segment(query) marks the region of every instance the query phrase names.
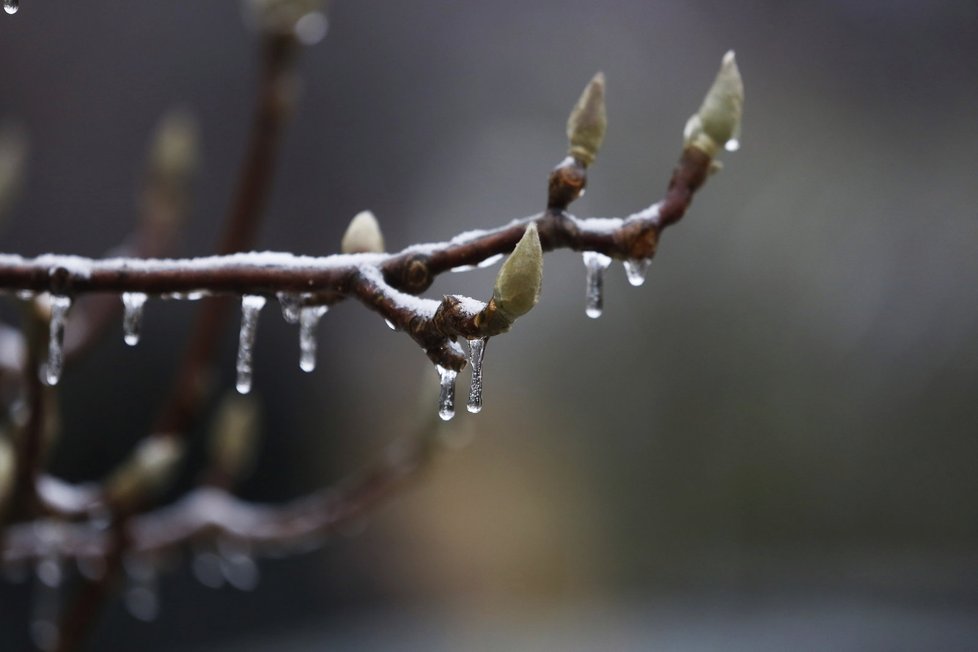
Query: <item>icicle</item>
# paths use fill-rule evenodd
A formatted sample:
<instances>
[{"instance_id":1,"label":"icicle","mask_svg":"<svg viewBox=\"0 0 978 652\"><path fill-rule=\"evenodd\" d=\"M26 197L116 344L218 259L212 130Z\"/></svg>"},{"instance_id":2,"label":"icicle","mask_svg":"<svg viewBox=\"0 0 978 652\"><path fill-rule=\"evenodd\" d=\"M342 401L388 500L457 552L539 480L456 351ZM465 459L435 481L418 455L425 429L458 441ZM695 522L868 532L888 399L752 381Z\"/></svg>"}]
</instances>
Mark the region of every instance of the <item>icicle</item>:
<instances>
[{"instance_id":1,"label":"icicle","mask_svg":"<svg viewBox=\"0 0 978 652\"><path fill-rule=\"evenodd\" d=\"M124 305L124 314L123 318L124 338L125 343L130 346L135 346L139 342L141 331L143 313L143 309L148 297L147 294L138 292L127 292L122 294L122 301Z\"/></svg>"},{"instance_id":2,"label":"icicle","mask_svg":"<svg viewBox=\"0 0 978 652\"><path fill-rule=\"evenodd\" d=\"M472 413L477 413L481 411L483 404L482 392L483 394L482 366L486 345L488 338L481 338L468 341L469 347L469 362L471 369L470 391L467 406L468 411Z\"/></svg>"},{"instance_id":3,"label":"icicle","mask_svg":"<svg viewBox=\"0 0 978 652\"><path fill-rule=\"evenodd\" d=\"M258 568L246 544L227 540L218 540L218 547L220 554L220 568L223 576L231 586L243 591L251 591L257 586L259 579L259 573Z\"/></svg>"},{"instance_id":4,"label":"icicle","mask_svg":"<svg viewBox=\"0 0 978 652\"><path fill-rule=\"evenodd\" d=\"M453 418L455 412L454 408L455 390L455 382L457 375L457 371L445 368L440 365L436 365L440 380L439 409L438 414L441 419L447 421Z\"/></svg>"},{"instance_id":5,"label":"icicle","mask_svg":"<svg viewBox=\"0 0 978 652\"><path fill-rule=\"evenodd\" d=\"M643 259L629 259L624 261L624 266L629 284L636 287L644 284L647 271L651 263L651 258Z\"/></svg>"},{"instance_id":6,"label":"icicle","mask_svg":"<svg viewBox=\"0 0 978 652\"><path fill-rule=\"evenodd\" d=\"M221 564L219 556L214 552L206 550L196 552L192 565L194 575L201 584L210 588L220 588L224 583L224 576L221 569Z\"/></svg>"},{"instance_id":7,"label":"icicle","mask_svg":"<svg viewBox=\"0 0 978 652\"><path fill-rule=\"evenodd\" d=\"M311 372L315 369L316 363L317 342L315 330L321 318L328 310L328 306L321 305L319 306L305 306L301 308L299 316L300 330L299 336L300 344L300 369L306 372Z\"/></svg>"},{"instance_id":8,"label":"icicle","mask_svg":"<svg viewBox=\"0 0 978 652\"><path fill-rule=\"evenodd\" d=\"M124 601L126 608L133 617L145 622L155 621L159 613L158 577L156 568L151 560L130 555L123 560L127 578L127 585L124 592Z\"/></svg>"},{"instance_id":9,"label":"icicle","mask_svg":"<svg viewBox=\"0 0 978 652\"><path fill-rule=\"evenodd\" d=\"M18 11L19 7L19 0L4 0L4 9L7 14L13 15Z\"/></svg>"},{"instance_id":10,"label":"icicle","mask_svg":"<svg viewBox=\"0 0 978 652\"><path fill-rule=\"evenodd\" d=\"M587 251L583 253L584 263L587 269L586 276L586 315L591 318L597 318L601 316L603 309L603 274L611 262L612 258L597 252Z\"/></svg>"},{"instance_id":11,"label":"icicle","mask_svg":"<svg viewBox=\"0 0 978 652\"><path fill-rule=\"evenodd\" d=\"M48 360L43 370L42 380L52 387L58 383L63 369L63 347L65 324L68 311L71 305L71 298L63 295L51 295L50 310Z\"/></svg>"},{"instance_id":12,"label":"icicle","mask_svg":"<svg viewBox=\"0 0 978 652\"><path fill-rule=\"evenodd\" d=\"M284 292L280 292L276 295L280 304L283 318L287 323L294 324L299 323L302 298L299 294Z\"/></svg>"},{"instance_id":13,"label":"icicle","mask_svg":"<svg viewBox=\"0 0 978 652\"><path fill-rule=\"evenodd\" d=\"M43 558L38 562L35 571L36 580L34 589L30 631L32 640L38 649L46 651L56 649L59 638L59 633L57 625L61 598L62 571L60 562L57 556L51 555Z\"/></svg>"},{"instance_id":14,"label":"icicle","mask_svg":"<svg viewBox=\"0 0 978 652\"><path fill-rule=\"evenodd\" d=\"M239 347L237 361L237 377L236 388L239 393L246 394L250 392L252 384L252 355L255 339L259 313L266 303L265 297L258 295L243 295L242 300L242 317L239 338Z\"/></svg>"}]
</instances>

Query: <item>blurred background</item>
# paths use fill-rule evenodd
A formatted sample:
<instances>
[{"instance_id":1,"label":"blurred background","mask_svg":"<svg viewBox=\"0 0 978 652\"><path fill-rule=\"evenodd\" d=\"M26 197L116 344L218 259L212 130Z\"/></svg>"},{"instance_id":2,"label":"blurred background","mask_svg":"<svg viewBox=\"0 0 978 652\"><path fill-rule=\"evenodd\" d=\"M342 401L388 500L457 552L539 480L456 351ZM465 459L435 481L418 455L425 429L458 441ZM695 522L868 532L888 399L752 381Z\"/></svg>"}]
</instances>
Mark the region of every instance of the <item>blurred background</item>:
<instances>
[{"instance_id":1,"label":"blurred background","mask_svg":"<svg viewBox=\"0 0 978 652\"><path fill-rule=\"evenodd\" d=\"M974 161L978 132L978 5L968 0L918 2L520 1L468 2L337 0L329 8L329 35L302 53L302 96L287 136L259 248L318 255L335 251L350 217L364 208L376 212L391 250L536 213L544 206L547 172L564 156L566 114L595 70L606 73L610 129L577 216L623 216L660 199L681 146L682 125L699 104L726 50L734 48L747 86L742 146L697 196L685 220L665 234L644 287L631 288L617 264L606 277L605 315L597 321L584 316L584 266L571 251L547 255L541 304L486 350L484 411L459 414L443 435L454 445L418 483L356 530L308 554L261 562L261 584L251 593L203 588L184 563L162 577L160 618L140 624L114 600L94 632L96 650L589 650L978 649L978 193ZM22 123L32 144L26 183L0 234L0 250L28 255L50 252L100 256L132 229L144 155L153 127L172 106L188 106L200 121L204 160L181 254L204 255L214 244L246 139L259 57L238 2L23 2L19 14L0 16L0 120ZM300 373L295 328L283 322L273 304L263 313L256 353L255 392L262 402L266 424L260 463L239 493L254 500L282 501L328 483L361 464L435 408L436 373L411 341L351 302L329 312L320 326L319 369ZM146 430L169 383L191 319L193 304L150 301L141 345L128 349L118 328L62 379L64 430L50 469L73 482L98 478L120 461ZM0 629L5 650L28 646L30 585L0 584ZM496 269L444 276L428 293L488 297ZM233 388L235 324L222 341L222 388Z\"/></svg>"}]
</instances>

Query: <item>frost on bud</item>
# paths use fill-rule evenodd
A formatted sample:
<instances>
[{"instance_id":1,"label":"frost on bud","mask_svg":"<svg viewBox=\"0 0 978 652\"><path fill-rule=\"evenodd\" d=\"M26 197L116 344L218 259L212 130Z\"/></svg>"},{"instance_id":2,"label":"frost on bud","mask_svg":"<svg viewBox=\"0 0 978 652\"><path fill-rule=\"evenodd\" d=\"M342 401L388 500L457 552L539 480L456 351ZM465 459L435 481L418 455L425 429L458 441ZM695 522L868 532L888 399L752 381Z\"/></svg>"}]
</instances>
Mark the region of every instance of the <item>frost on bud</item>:
<instances>
[{"instance_id":1,"label":"frost on bud","mask_svg":"<svg viewBox=\"0 0 978 652\"><path fill-rule=\"evenodd\" d=\"M367 210L359 213L352 219L341 241L341 252L345 254L360 253L382 253L384 249L384 240L377 219L371 211Z\"/></svg>"},{"instance_id":2,"label":"frost on bud","mask_svg":"<svg viewBox=\"0 0 978 652\"><path fill-rule=\"evenodd\" d=\"M221 474L230 479L241 479L249 473L253 466L258 441L260 417L258 403L249 396L230 393L221 403L214 419L209 443L211 462Z\"/></svg>"},{"instance_id":3,"label":"frost on bud","mask_svg":"<svg viewBox=\"0 0 978 652\"><path fill-rule=\"evenodd\" d=\"M488 315L490 330L501 331L506 330L519 317L530 311L538 301L542 283L543 263L543 253L536 224L530 222L524 234L502 266L496 280L491 301L484 314Z\"/></svg>"},{"instance_id":4,"label":"frost on bud","mask_svg":"<svg viewBox=\"0 0 978 652\"><path fill-rule=\"evenodd\" d=\"M162 490L173 476L184 452L183 443L174 436L164 435L155 435L143 440L125 463L115 471L109 479L106 486L106 495L110 503L117 505L130 505Z\"/></svg>"},{"instance_id":5,"label":"frost on bud","mask_svg":"<svg viewBox=\"0 0 978 652\"><path fill-rule=\"evenodd\" d=\"M2 125L0 129L0 215L3 215L14 199L23 181L23 172L28 150L28 143L26 135L20 127L9 125Z\"/></svg>"},{"instance_id":6,"label":"frost on bud","mask_svg":"<svg viewBox=\"0 0 978 652\"><path fill-rule=\"evenodd\" d=\"M150 166L152 175L168 183L182 183L199 167L199 132L197 122L193 115L186 109L174 109L163 116L156 129L150 153Z\"/></svg>"},{"instance_id":7,"label":"frost on bud","mask_svg":"<svg viewBox=\"0 0 978 652\"><path fill-rule=\"evenodd\" d=\"M688 120L684 134L684 142L686 146L696 147L710 156L715 156L721 147L728 144L739 132L744 98L743 82L732 49L723 58L720 69L698 112Z\"/></svg>"},{"instance_id":8,"label":"frost on bud","mask_svg":"<svg viewBox=\"0 0 978 652\"><path fill-rule=\"evenodd\" d=\"M593 163L602 144L607 125L606 110L604 98L605 80L603 73L598 72L587 85L568 118L567 127L567 135L569 142L569 154L586 166Z\"/></svg>"}]
</instances>

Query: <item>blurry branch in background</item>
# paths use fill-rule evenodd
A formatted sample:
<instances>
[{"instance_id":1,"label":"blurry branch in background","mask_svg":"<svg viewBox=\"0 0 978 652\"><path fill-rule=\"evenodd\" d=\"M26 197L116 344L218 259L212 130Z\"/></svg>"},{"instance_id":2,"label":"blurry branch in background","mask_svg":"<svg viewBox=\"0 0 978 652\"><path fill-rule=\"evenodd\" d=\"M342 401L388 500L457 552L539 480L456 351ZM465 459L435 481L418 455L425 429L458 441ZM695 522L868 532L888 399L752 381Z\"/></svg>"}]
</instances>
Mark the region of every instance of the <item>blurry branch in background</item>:
<instances>
[{"instance_id":1,"label":"blurry branch in background","mask_svg":"<svg viewBox=\"0 0 978 652\"><path fill-rule=\"evenodd\" d=\"M625 218L576 218L567 209L583 192L606 131L605 79L599 72L584 89L567 122L568 154L550 173L545 211L500 227L462 234L446 242L410 246L387 254L379 223L369 210L355 216L343 237L340 254L315 258L282 253L240 253L253 248L272 182L281 135L296 100L295 62L303 44L317 41L327 29L320 2L313 0L250 0L249 15L261 36L262 60L254 118L237 185L214 257L166 260L187 213L190 181L198 165L197 128L187 112L173 112L162 121L151 148L139 218L134 234L107 258L0 255L0 289L15 293L25 316L22 334L9 327L0 328L0 393L8 412L0 434L0 519L4 565L40 564L74 558L83 569L100 560L61 615L35 642L47 649L72 650L82 642L101 605L123 577L148 577L129 568L134 559L150 570L185 544L221 548L228 582L247 584L246 562L255 554L301 549L344 524L355 521L418 474L435 448L438 420L425 421L413 437L395 443L369 467L336 485L280 506L253 504L234 497L233 488L253 466L261 429L258 406L246 396L224 399L211 427L209 463L196 488L166 507L155 506L182 463L187 440L212 389L213 357L234 297L242 297L237 389L245 395L251 387L251 358L259 314L269 297L279 300L285 319L299 325L300 368L310 372L315 364L315 327L327 309L353 297L417 343L437 369L441 386L437 414L446 421L454 415L456 374L468 363L472 366L468 411L481 410L481 364L488 339L505 333L540 299L544 252L557 249L581 250L586 268L587 315L601 315L603 274L614 258L624 262L630 283L640 286L663 230L683 217L695 192L718 165L714 159L722 148L735 149L744 93L732 52L725 56L719 73L698 112L688 120L681 157L662 200ZM98 339L122 310L126 343L137 344L142 310L148 298L197 299L205 296L170 393L151 432L138 443L128 459L99 483L72 485L43 473L45 453L56 430L56 386L63 366ZM437 300L419 297L440 274L490 265L508 254L491 292L482 300L453 294ZM22 136L0 132L0 212L16 186L26 147ZM130 609L140 618L147 614L145 604Z\"/></svg>"}]
</instances>

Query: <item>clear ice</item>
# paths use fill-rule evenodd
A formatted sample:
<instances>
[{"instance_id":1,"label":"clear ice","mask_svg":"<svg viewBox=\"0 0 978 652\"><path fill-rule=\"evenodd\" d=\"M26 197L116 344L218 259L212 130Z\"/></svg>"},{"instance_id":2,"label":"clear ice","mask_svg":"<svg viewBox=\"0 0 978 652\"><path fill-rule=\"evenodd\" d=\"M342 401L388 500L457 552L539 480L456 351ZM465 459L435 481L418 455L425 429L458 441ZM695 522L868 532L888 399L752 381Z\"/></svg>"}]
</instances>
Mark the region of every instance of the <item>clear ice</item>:
<instances>
[{"instance_id":1,"label":"clear ice","mask_svg":"<svg viewBox=\"0 0 978 652\"><path fill-rule=\"evenodd\" d=\"M124 340L127 345L134 346L139 342L141 331L143 312L144 307L148 297L146 293L132 292L127 292L122 294L122 300L124 307L123 323L124 335Z\"/></svg>"},{"instance_id":2,"label":"clear ice","mask_svg":"<svg viewBox=\"0 0 978 652\"><path fill-rule=\"evenodd\" d=\"M18 11L19 7L19 0L4 0L4 9L7 14L14 14Z\"/></svg>"},{"instance_id":3,"label":"clear ice","mask_svg":"<svg viewBox=\"0 0 978 652\"><path fill-rule=\"evenodd\" d=\"M611 258L598 252L586 251L583 255L583 260L586 267L586 315L591 318L597 318L601 316L603 309L603 278L604 272L612 262Z\"/></svg>"},{"instance_id":4,"label":"clear ice","mask_svg":"<svg viewBox=\"0 0 978 652\"><path fill-rule=\"evenodd\" d=\"M469 347L469 362L471 369L471 375L470 388L467 406L468 411L472 413L476 413L480 412L483 406L483 390L482 367L485 349L488 338L481 338L468 341Z\"/></svg>"},{"instance_id":5,"label":"clear ice","mask_svg":"<svg viewBox=\"0 0 978 652\"><path fill-rule=\"evenodd\" d=\"M305 306L300 309L299 317L300 330L299 334L300 354L300 368L306 372L312 372L315 368L317 347L316 328L320 320L328 311L328 307L324 305L318 306Z\"/></svg>"},{"instance_id":6,"label":"clear ice","mask_svg":"<svg viewBox=\"0 0 978 652\"><path fill-rule=\"evenodd\" d=\"M254 346L259 313L266 303L265 297L258 295L243 295L241 304L242 316L239 337L239 347L236 366L237 376L236 388L239 393L246 394L251 390L253 373L252 356Z\"/></svg>"},{"instance_id":7,"label":"clear ice","mask_svg":"<svg viewBox=\"0 0 978 652\"><path fill-rule=\"evenodd\" d=\"M633 286L637 287L644 284L647 271L651 263L651 258L643 259L629 259L624 261L624 266L628 282Z\"/></svg>"},{"instance_id":8,"label":"clear ice","mask_svg":"<svg viewBox=\"0 0 978 652\"><path fill-rule=\"evenodd\" d=\"M445 368L440 365L436 365L440 380L440 389L438 414L441 419L447 421L453 418L455 411L454 407L455 395L455 382L457 375L457 371Z\"/></svg>"},{"instance_id":9,"label":"clear ice","mask_svg":"<svg viewBox=\"0 0 978 652\"><path fill-rule=\"evenodd\" d=\"M294 324L299 323L302 298L299 294L284 292L280 292L276 295L280 304L283 318L287 323Z\"/></svg>"},{"instance_id":10,"label":"clear ice","mask_svg":"<svg viewBox=\"0 0 978 652\"><path fill-rule=\"evenodd\" d=\"M71 297L59 295L51 295L50 311L48 359L43 371L42 380L51 387L58 383L63 369L63 349L64 333L67 313L71 305Z\"/></svg>"}]
</instances>

